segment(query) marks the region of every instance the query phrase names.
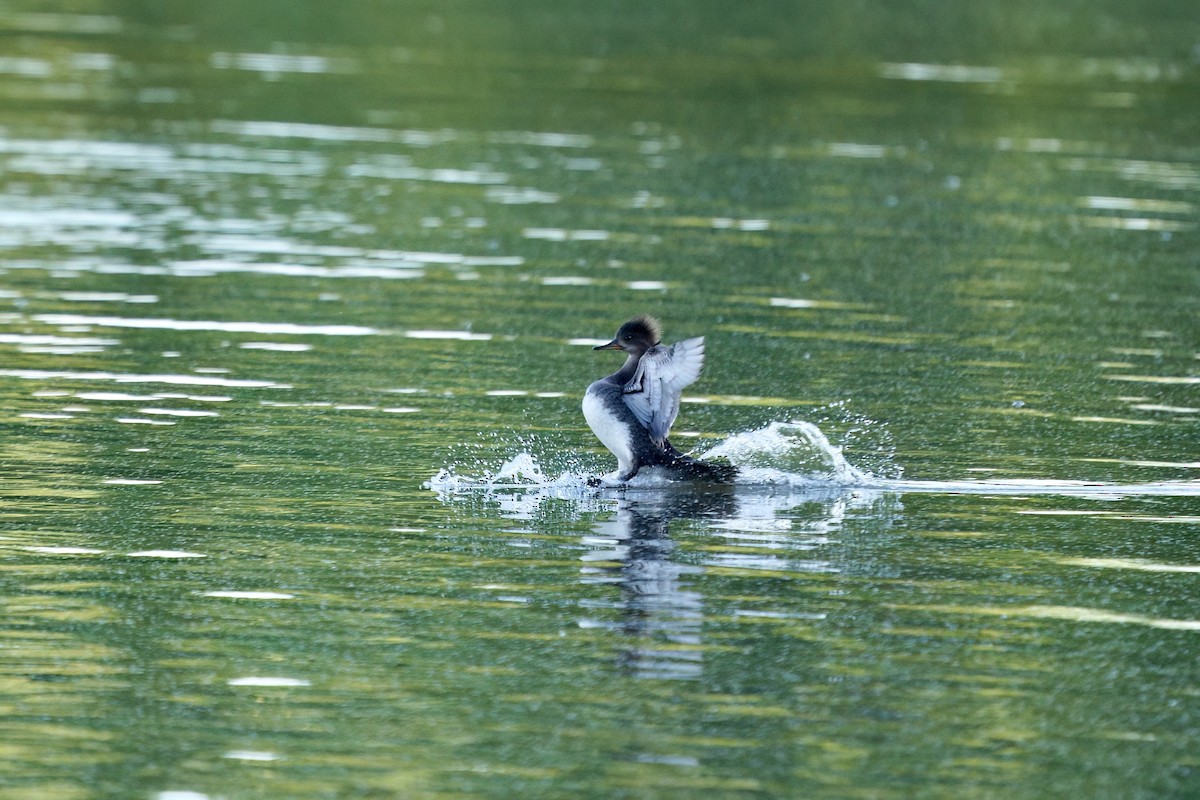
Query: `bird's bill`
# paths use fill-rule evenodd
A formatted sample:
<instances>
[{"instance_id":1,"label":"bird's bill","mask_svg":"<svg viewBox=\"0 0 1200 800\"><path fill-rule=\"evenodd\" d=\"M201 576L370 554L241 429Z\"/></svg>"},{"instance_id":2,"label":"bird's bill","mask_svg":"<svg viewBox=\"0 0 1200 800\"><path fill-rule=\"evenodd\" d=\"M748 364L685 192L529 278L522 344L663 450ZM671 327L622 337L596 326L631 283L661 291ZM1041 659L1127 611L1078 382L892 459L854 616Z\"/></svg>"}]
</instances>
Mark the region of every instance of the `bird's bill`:
<instances>
[{"instance_id":1,"label":"bird's bill","mask_svg":"<svg viewBox=\"0 0 1200 800\"><path fill-rule=\"evenodd\" d=\"M605 344L596 346L592 350L622 350L624 349L620 343L615 339Z\"/></svg>"}]
</instances>

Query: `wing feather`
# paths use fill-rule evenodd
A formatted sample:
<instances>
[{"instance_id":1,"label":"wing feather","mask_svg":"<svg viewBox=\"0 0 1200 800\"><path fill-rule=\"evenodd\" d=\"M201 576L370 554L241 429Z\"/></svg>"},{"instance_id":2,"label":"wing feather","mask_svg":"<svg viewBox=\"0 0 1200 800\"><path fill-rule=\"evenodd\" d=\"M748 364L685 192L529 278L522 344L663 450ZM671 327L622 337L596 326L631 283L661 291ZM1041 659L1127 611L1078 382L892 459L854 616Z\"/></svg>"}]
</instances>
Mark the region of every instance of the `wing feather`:
<instances>
[{"instance_id":1,"label":"wing feather","mask_svg":"<svg viewBox=\"0 0 1200 800\"><path fill-rule=\"evenodd\" d=\"M625 388L624 400L640 423L649 431L651 437L659 446L663 445L678 414L682 390L698 378L703 366L705 349L703 336L677 342L670 347L656 346L647 351L640 360L634 377Z\"/></svg>"}]
</instances>

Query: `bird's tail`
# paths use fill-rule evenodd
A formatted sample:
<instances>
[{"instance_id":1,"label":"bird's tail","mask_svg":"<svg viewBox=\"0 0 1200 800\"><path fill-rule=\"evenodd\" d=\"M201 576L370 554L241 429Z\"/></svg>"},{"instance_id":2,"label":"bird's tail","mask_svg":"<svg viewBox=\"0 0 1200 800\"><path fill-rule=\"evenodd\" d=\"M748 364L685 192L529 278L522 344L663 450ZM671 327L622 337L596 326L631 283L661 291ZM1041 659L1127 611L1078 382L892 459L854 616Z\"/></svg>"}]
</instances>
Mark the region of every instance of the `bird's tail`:
<instances>
[{"instance_id":1,"label":"bird's tail","mask_svg":"<svg viewBox=\"0 0 1200 800\"><path fill-rule=\"evenodd\" d=\"M677 475L679 479L722 484L732 483L735 479L737 474L737 467L725 460L713 461L702 461L681 453L667 442L664 451L666 458L662 466L666 467Z\"/></svg>"}]
</instances>

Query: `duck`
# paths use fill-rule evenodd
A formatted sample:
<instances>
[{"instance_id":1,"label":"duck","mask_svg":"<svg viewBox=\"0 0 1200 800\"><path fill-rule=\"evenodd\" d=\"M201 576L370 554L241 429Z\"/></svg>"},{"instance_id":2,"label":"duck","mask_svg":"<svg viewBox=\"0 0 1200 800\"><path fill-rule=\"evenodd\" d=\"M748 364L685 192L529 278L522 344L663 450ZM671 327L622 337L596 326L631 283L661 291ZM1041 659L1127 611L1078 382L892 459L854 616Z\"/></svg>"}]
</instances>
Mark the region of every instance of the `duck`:
<instances>
[{"instance_id":1,"label":"duck","mask_svg":"<svg viewBox=\"0 0 1200 800\"><path fill-rule=\"evenodd\" d=\"M737 470L729 464L702 461L682 453L670 443L668 436L679 412L682 390L697 380L703 367L705 356L705 337L697 337L680 340L669 346L661 344L661 325L652 317L641 313L622 324L611 341L595 346L593 350L619 350L626 354L625 362L619 370L590 384L584 395L582 409L588 425L599 440L617 459L617 471L603 478L592 480L593 485L626 483L646 467L660 468L670 480L703 481L717 483L731 483Z\"/></svg>"}]
</instances>

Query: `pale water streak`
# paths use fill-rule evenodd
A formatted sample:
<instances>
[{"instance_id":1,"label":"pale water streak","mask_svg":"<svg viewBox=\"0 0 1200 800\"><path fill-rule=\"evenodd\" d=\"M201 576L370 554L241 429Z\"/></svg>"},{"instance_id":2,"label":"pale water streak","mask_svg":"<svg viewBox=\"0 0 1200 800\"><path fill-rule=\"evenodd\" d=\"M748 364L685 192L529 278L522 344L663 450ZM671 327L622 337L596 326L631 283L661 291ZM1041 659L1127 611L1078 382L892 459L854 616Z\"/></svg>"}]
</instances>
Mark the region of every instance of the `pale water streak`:
<instances>
[{"instance_id":1,"label":"pale water streak","mask_svg":"<svg viewBox=\"0 0 1200 800\"><path fill-rule=\"evenodd\" d=\"M262 380L224 378L208 375L164 374L137 374L57 370L0 370L0 375L38 381L59 379L89 381L110 381L118 383L162 383L172 385L187 385L238 388L271 388L275 389L292 388L288 385Z\"/></svg>"},{"instance_id":2,"label":"pale water streak","mask_svg":"<svg viewBox=\"0 0 1200 800\"><path fill-rule=\"evenodd\" d=\"M248 322L163 319L155 318L131 318L111 316L98 316L67 314L41 314L34 317L36 321L55 326L88 326L186 331L218 331L222 332L297 335L350 336L367 336L379 334L378 329L354 325L321 325L290 323Z\"/></svg>"}]
</instances>

